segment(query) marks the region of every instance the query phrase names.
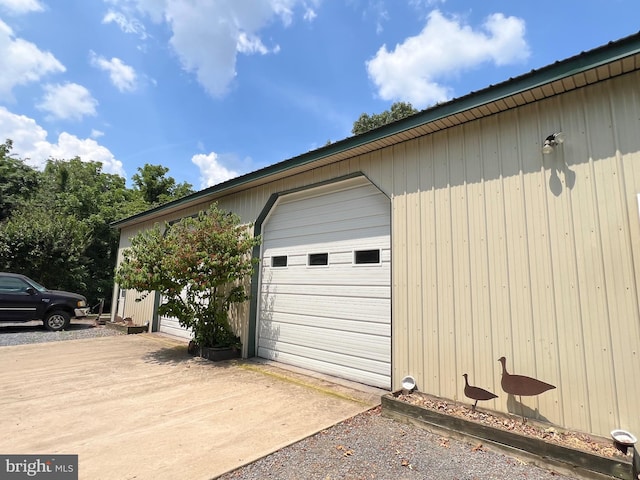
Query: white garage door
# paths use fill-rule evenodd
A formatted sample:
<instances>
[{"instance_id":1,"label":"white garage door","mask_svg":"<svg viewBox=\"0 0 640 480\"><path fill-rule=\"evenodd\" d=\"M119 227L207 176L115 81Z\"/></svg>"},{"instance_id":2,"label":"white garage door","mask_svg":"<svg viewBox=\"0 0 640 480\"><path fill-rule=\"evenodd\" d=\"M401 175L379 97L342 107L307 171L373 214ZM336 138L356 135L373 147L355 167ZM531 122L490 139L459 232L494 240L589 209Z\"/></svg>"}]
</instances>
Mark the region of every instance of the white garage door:
<instances>
[{"instance_id":1,"label":"white garage door","mask_svg":"<svg viewBox=\"0 0 640 480\"><path fill-rule=\"evenodd\" d=\"M277 201L263 225L263 253L258 328L258 356L387 389L391 387L390 203L388 198L363 177L284 196Z\"/></svg>"},{"instance_id":2,"label":"white garage door","mask_svg":"<svg viewBox=\"0 0 640 480\"><path fill-rule=\"evenodd\" d=\"M163 333L183 338L190 339L192 338L192 334L191 329L186 329L180 326L178 319L174 317L169 317L159 316L159 331Z\"/></svg>"}]
</instances>

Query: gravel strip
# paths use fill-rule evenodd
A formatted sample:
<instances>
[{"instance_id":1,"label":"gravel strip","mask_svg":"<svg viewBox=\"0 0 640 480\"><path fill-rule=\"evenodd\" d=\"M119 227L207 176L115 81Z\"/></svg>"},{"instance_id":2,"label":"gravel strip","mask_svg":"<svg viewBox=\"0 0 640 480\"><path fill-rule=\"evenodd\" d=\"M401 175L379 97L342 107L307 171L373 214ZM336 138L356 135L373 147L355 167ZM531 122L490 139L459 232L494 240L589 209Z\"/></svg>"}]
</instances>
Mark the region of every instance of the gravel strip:
<instances>
[{"instance_id":1,"label":"gravel strip","mask_svg":"<svg viewBox=\"0 0 640 480\"><path fill-rule=\"evenodd\" d=\"M44 329L41 322L14 323L10 324L4 323L0 324L0 347L5 346L12 346L26 344L39 343L111 336L122 335L122 332L107 328L103 325L95 325L94 320L86 320L73 320L68 329L60 332L51 332Z\"/></svg>"},{"instance_id":2,"label":"gravel strip","mask_svg":"<svg viewBox=\"0 0 640 480\"><path fill-rule=\"evenodd\" d=\"M571 478L524 463L515 458L489 451L484 447L450 439L430 433L416 426L403 424L381 416L379 407L377 407L239 469L219 477L223 480L240 479L276 479L280 480L307 479L394 479L442 479L475 480L484 479L509 480L526 478L530 480L565 479Z\"/></svg>"}]
</instances>

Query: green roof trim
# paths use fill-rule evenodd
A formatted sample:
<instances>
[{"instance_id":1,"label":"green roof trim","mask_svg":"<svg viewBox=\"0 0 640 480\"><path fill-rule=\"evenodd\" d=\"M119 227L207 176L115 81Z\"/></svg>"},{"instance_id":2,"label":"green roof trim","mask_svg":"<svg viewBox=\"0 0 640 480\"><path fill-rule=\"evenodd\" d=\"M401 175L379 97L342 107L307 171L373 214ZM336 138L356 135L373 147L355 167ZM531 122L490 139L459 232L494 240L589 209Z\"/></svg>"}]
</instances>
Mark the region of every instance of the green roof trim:
<instances>
[{"instance_id":1,"label":"green roof trim","mask_svg":"<svg viewBox=\"0 0 640 480\"><path fill-rule=\"evenodd\" d=\"M118 227L167 209L182 206L213 194L223 193L227 190L323 159L412 129L493 102L581 73L629 56L640 53L640 32L619 40L527 73L503 82L426 109L416 114L359 135L353 136L229 180L179 199L112 223L111 226Z\"/></svg>"}]
</instances>

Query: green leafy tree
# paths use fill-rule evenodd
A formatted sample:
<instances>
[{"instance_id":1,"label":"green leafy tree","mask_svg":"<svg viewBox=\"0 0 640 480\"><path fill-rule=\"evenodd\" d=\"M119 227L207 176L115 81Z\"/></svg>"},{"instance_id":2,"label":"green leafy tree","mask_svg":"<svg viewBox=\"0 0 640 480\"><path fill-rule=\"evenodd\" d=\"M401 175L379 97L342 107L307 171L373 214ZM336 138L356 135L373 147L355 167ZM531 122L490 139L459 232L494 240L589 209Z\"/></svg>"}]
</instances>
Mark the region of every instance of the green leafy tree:
<instances>
[{"instance_id":1,"label":"green leafy tree","mask_svg":"<svg viewBox=\"0 0 640 480\"><path fill-rule=\"evenodd\" d=\"M12 157L11 152L13 145L11 140L6 140L4 144L0 144L0 222L9 217L13 211L17 209L32 197L37 190L40 176L39 172L25 164L23 160L17 159Z\"/></svg>"},{"instance_id":2,"label":"green leafy tree","mask_svg":"<svg viewBox=\"0 0 640 480\"><path fill-rule=\"evenodd\" d=\"M160 165L145 164L144 167L139 167L138 172L132 176L132 181L146 203L151 206L162 204L172 200L180 198L189 194L193 193L192 185L185 182L177 184L174 178L166 176L169 169Z\"/></svg>"},{"instance_id":3,"label":"green leafy tree","mask_svg":"<svg viewBox=\"0 0 640 480\"><path fill-rule=\"evenodd\" d=\"M419 112L410 103L404 102L397 102L392 105L390 109L379 114L373 114L371 115L364 113L353 123L352 133L355 135L361 134L384 125L388 124L417 113Z\"/></svg>"},{"instance_id":4,"label":"green leafy tree","mask_svg":"<svg viewBox=\"0 0 640 480\"><path fill-rule=\"evenodd\" d=\"M72 218L81 223L86 233L82 258L87 278L92 280L84 282L87 286L83 291L92 305L103 299L109 304L113 287L113 277L119 239L118 231L110 227L110 223L123 217L149 208L133 191L126 188L125 179L118 175L103 173L101 162L85 162L77 157L69 160L49 160L44 171L42 186L35 201L34 209L46 210L62 218ZM71 275L65 272L57 272L63 275Z\"/></svg>"},{"instance_id":5,"label":"green leafy tree","mask_svg":"<svg viewBox=\"0 0 640 480\"><path fill-rule=\"evenodd\" d=\"M123 259L116 272L115 279L124 289L135 289L144 296L152 291L160 292L163 300L158 313L178 318L181 326L192 329L195 342L202 347L227 346L238 344L239 339L232 330L229 320L229 310L231 306L248 300L246 282L258 260L251 256L253 248L261 243L260 237L254 237L251 233L251 225L241 225L238 215L222 211L215 203L208 210L201 212L195 217L188 217L173 225L165 224L164 229L157 225L136 235L131 241L131 247L124 252Z\"/></svg>"},{"instance_id":6,"label":"green leafy tree","mask_svg":"<svg viewBox=\"0 0 640 480\"><path fill-rule=\"evenodd\" d=\"M89 227L73 216L54 215L48 210L25 208L4 222L0 231L0 270L19 272L28 276L50 288L70 290L80 292L85 292L90 279L86 266L85 254L90 235Z\"/></svg>"}]
</instances>

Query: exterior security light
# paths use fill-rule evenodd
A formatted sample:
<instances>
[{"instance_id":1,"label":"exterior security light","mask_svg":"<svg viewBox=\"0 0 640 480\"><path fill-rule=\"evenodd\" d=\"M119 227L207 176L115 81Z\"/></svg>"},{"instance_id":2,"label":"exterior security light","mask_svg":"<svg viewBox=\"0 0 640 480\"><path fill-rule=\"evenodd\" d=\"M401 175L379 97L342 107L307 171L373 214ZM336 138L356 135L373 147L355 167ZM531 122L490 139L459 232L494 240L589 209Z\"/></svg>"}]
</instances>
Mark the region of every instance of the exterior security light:
<instances>
[{"instance_id":1,"label":"exterior security light","mask_svg":"<svg viewBox=\"0 0 640 480\"><path fill-rule=\"evenodd\" d=\"M546 155L553 152L555 146L563 143L565 139L565 133L559 132L548 136L545 140L542 150L542 153Z\"/></svg>"}]
</instances>

